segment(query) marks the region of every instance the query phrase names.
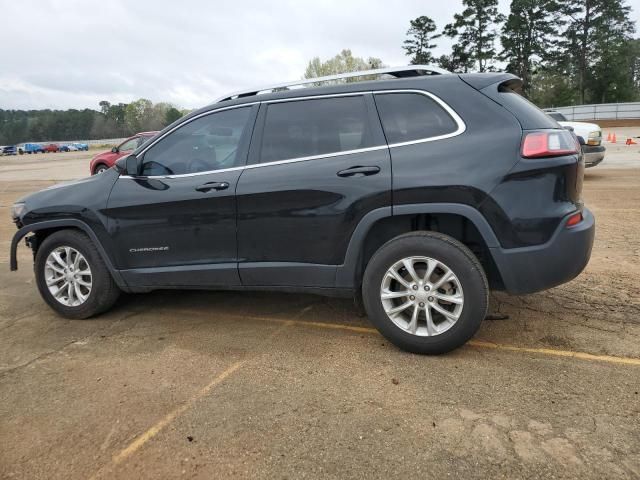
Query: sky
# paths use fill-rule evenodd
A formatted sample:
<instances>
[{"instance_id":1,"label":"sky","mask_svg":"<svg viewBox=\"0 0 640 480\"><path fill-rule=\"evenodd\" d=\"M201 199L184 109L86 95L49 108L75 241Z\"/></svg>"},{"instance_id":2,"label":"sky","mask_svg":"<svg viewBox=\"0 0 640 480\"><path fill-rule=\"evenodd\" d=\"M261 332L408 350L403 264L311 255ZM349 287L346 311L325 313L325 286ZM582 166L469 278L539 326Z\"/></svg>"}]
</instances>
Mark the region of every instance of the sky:
<instances>
[{"instance_id":1,"label":"sky","mask_svg":"<svg viewBox=\"0 0 640 480\"><path fill-rule=\"evenodd\" d=\"M303 1L217 0L0 0L0 109L98 108L98 101L105 100L115 103L147 98L154 102L164 101L188 109L206 105L227 93L250 87L281 83L301 79L308 61L316 56L326 60L346 48L350 48L355 56L380 58L389 66L406 65L409 61L402 48L410 20L421 15L430 16L441 30L461 8L461 0L329 0ZM640 0L626 0L633 9L632 15L640 32ZM436 54L447 54L452 40L440 39ZM509 0L500 0L500 11L508 12Z\"/></svg>"}]
</instances>

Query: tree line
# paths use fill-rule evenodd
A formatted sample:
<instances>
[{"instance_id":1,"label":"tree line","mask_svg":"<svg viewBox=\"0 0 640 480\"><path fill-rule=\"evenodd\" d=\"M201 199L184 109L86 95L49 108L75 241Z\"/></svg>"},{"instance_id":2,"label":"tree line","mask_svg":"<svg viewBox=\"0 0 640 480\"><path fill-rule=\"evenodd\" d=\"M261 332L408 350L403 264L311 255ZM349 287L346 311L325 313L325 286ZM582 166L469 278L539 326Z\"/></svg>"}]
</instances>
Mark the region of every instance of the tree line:
<instances>
[{"instance_id":1,"label":"tree line","mask_svg":"<svg viewBox=\"0 0 640 480\"><path fill-rule=\"evenodd\" d=\"M500 69L514 74L523 79L523 93L541 107L640 100L640 39L634 38L635 28L630 16L631 8L622 0L512 0L508 15L498 12L498 0L463 0L463 10L440 30L429 16L421 16L411 21L403 47L413 64L434 64L454 72L485 72ZM447 37L454 40L450 53L435 58L433 51L440 37Z\"/></svg>"},{"instance_id":2,"label":"tree line","mask_svg":"<svg viewBox=\"0 0 640 480\"><path fill-rule=\"evenodd\" d=\"M0 145L28 142L40 142L60 140L83 140L127 137L140 131L160 130L186 113L167 103L153 103L146 99L141 99L128 103L111 104L108 100L99 102L100 111L91 109L47 110L0 110Z\"/></svg>"},{"instance_id":3,"label":"tree line","mask_svg":"<svg viewBox=\"0 0 640 480\"><path fill-rule=\"evenodd\" d=\"M463 9L440 29L430 17L423 15L410 21L407 36L402 45L412 64L434 64L453 72L481 72L505 70L523 79L523 94L541 107L640 100L640 39L634 38L635 29L626 0L512 0L508 15L498 12L498 0L462 0ZM125 137L140 131L161 129L186 113L167 103L154 103L144 98L133 102L112 104L107 101L99 102L100 110L0 110L0 145L32 141L96 139ZM349 49L324 62L316 57L309 62L303 77L310 78L352 71L380 68L384 66L381 59L373 57L365 59L353 56ZM433 52L442 36L454 40L450 52L436 57Z\"/></svg>"}]
</instances>

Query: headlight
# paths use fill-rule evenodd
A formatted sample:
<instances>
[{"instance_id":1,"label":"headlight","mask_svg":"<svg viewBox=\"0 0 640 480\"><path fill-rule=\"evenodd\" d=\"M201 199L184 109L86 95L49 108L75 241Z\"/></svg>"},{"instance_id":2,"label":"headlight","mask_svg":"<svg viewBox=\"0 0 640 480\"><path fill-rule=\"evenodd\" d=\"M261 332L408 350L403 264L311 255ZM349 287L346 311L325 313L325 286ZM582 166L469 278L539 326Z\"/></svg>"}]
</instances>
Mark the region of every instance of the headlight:
<instances>
[{"instance_id":1,"label":"headlight","mask_svg":"<svg viewBox=\"0 0 640 480\"><path fill-rule=\"evenodd\" d=\"M25 213L26 209L25 203L19 202L21 203L14 203L11 210L11 216L14 221L16 221L20 219L24 213Z\"/></svg>"},{"instance_id":2,"label":"headlight","mask_svg":"<svg viewBox=\"0 0 640 480\"><path fill-rule=\"evenodd\" d=\"M594 145L596 146L601 144L602 136L602 135L601 131L591 131L593 132L589 132L587 142L588 145Z\"/></svg>"}]
</instances>

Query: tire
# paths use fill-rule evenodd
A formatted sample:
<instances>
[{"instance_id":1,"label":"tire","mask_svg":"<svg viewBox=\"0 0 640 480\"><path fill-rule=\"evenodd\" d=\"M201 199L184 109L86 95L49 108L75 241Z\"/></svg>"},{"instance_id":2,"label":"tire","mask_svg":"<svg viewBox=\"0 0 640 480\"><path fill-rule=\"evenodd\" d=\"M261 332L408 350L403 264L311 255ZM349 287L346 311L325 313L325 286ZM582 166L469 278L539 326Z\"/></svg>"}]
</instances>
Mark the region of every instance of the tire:
<instances>
[{"instance_id":1,"label":"tire","mask_svg":"<svg viewBox=\"0 0 640 480\"><path fill-rule=\"evenodd\" d=\"M362 292L364 303L369 319L385 338L398 347L409 352L421 354L442 354L461 346L475 334L487 312L489 297L488 283L483 269L475 255L463 244L449 236L433 232L412 232L392 239L377 250L366 267L363 279ZM411 266L416 275L412 277L403 259ZM405 283L400 283L394 274L388 274L391 268ZM424 279L428 269L434 267L428 280ZM448 280L442 286L438 286L438 280ZM383 290L386 297L397 296L397 298L382 298ZM427 315L431 316L432 322L427 322ZM446 309L446 316L440 312ZM414 311L418 312L414 321ZM402 310L403 305L410 306ZM453 277L447 275L452 271Z\"/></svg>"},{"instance_id":2,"label":"tire","mask_svg":"<svg viewBox=\"0 0 640 480\"><path fill-rule=\"evenodd\" d=\"M105 171L109 169L107 168L110 168L103 164L99 164L95 169L94 171L94 175L103 173Z\"/></svg>"},{"instance_id":3,"label":"tire","mask_svg":"<svg viewBox=\"0 0 640 480\"><path fill-rule=\"evenodd\" d=\"M77 230L62 230L52 234L45 239L38 249L34 264L36 280L39 292L47 304L61 316L72 319L86 319L108 310L116 301L120 292L96 247L87 235ZM59 256L63 259L70 255L72 260L82 258L75 269L77 286L80 291L80 296L73 287L71 297L67 297L68 288L60 288L60 300L57 299L47 283L47 279L52 279L56 276L66 275L58 271L64 272L63 263L58 263L54 257L49 258L53 251L60 252ZM59 286L68 286L69 282L65 279L51 287L57 291ZM91 274L83 276L80 272L86 270L87 265ZM46 264L48 259L58 270L53 269ZM68 300L74 297L78 300L74 304ZM80 297L83 293L85 298L81 302ZM80 253L79 257L72 252ZM85 286L90 283L90 289Z\"/></svg>"}]
</instances>

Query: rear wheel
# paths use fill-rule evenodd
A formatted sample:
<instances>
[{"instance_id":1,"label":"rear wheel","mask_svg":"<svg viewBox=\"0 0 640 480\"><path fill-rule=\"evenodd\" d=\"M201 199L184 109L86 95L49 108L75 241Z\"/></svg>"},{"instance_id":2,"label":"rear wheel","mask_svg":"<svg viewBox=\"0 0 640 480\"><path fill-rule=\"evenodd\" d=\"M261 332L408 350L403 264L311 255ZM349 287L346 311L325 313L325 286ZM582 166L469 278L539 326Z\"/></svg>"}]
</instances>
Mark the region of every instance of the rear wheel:
<instances>
[{"instance_id":1,"label":"rear wheel","mask_svg":"<svg viewBox=\"0 0 640 480\"><path fill-rule=\"evenodd\" d=\"M37 285L41 295L51 308L64 317L76 319L85 319L107 310L114 304L120 293L97 249L88 236L81 232L72 230L62 230L52 234L44 240L37 253L34 265Z\"/></svg>"},{"instance_id":2,"label":"rear wheel","mask_svg":"<svg viewBox=\"0 0 640 480\"><path fill-rule=\"evenodd\" d=\"M365 271L362 290L365 307L370 320L386 338L400 348L414 353L429 354L443 353L459 347L474 335L486 314L488 303L488 283L482 267L473 253L465 246L453 238L434 232L413 232L395 238L384 245L374 254Z\"/></svg>"}]
</instances>

